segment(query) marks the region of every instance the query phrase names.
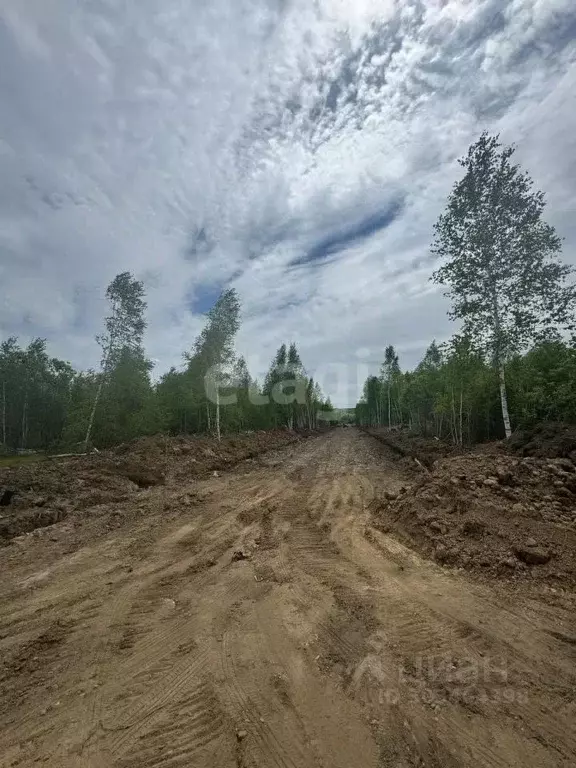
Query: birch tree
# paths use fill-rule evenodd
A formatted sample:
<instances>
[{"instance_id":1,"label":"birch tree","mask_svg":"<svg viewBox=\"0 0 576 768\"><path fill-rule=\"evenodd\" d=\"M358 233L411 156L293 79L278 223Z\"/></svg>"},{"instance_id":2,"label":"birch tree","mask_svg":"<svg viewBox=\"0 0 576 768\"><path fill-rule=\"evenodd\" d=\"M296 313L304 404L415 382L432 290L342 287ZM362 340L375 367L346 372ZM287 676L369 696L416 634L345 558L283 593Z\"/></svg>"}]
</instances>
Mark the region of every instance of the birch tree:
<instances>
[{"instance_id":1,"label":"birch tree","mask_svg":"<svg viewBox=\"0 0 576 768\"><path fill-rule=\"evenodd\" d=\"M234 288L223 291L219 298L207 315L207 323L196 342L193 356L189 358L191 364L195 362L199 365L204 375L205 390L209 396L206 402L208 418L209 414L210 400L215 400L215 423L217 439L221 439L221 425L220 414L221 404L220 385L230 384L232 376L232 368L235 358L233 345L235 337L240 325L240 304L238 296Z\"/></svg>"},{"instance_id":2,"label":"birch tree","mask_svg":"<svg viewBox=\"0 0 576 768\"><path fill-rule=\"evenodd\" d=\"M449 287L447 294L452 300L451 318L461 321L463 334L473 339L487 354L498 371L502 415L506 437L511 434L505 373L506 364L512 355L538 339L553 327L571 327L576 289L568 280L572 268L560 262L561 241L552 226L543 220L545 194L535 189L531 177L511 160L516 148L502 146L498 137L483 133L459 162L465 171L463 178L454 185L446 209L437 221L431 250L442 263L431 279Z\"/></svg>"},{"instance_id":3,"label":"birch tree","mask_svg":"<svg viewBox=\"0 0 576 768\"><path fill-rule=\"evenodd\" d=\"M399 359L396 353L393 345L388 345L385 351L385 358L381 368L381 375L382 381L386 384L387 400L387 415L388 429L392 424L392 389L397 378L400 372Z\"/></svg>"},{"instance_id":4,"label":"birch tree","mask_svg":"<svg viewBox=\"0 0 576 768\"><path fill-rule=\"evenodd\" d=\"M105 319L105 333L96 337L98 342L102 349L101 372L89 419L84 442L87 451L93 427L95 417L101 397L104 385L108 379L111 368L124 349L136 351L141 349L143 336L146 325L144 314L146 307L144 287L142 282L135 279L129 271L117 275L107 288L106 295L110 305L111 312Z\"/></svg>"}]
</instances>

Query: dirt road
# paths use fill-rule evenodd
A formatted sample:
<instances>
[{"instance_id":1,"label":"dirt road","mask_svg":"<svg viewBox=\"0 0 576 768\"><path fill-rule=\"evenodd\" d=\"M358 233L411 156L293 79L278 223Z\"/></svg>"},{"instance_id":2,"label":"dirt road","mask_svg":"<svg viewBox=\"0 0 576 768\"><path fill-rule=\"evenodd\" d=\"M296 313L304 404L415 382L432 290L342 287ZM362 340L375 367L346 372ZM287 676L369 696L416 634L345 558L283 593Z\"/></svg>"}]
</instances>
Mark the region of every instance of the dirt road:
<instances>
[{"instance_id":1,"label":"dirt road","mask_svg":"<svg viewBox=\"0 0 576 768\"><path fill-rule=\"evenodd\" d=\"M569 642L573 618L560 595L506 589L471 581L465 574L441 569L370 526L370 504L375 495L406 482L395 462L373 438L351 429L341 429L278 451L227 474L176 488L167 486L143 491L140 520L66 554L45 539L1 552L0 701L0 766L108 767L341 768L432 766L572 766L576 764L575 647Z\"/></svg>"}]
</instances>

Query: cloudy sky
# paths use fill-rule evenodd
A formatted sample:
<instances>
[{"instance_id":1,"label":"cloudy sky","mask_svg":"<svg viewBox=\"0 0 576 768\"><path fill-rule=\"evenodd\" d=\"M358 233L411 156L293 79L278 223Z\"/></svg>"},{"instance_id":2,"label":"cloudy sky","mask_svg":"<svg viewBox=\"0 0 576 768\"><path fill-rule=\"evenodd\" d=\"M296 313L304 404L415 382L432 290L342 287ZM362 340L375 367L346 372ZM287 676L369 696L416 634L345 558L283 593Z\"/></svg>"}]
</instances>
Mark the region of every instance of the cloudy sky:
<instances>
[{"instance_id":1,"label":"cloudy sky","mask_svg":"<svg viewBox=\"0 0 576 768\"><path fill-rule=\"evenodd\" d=\"M146 282L149 307L146 349L161 371L179 363L202 324L202 316L225 285L238 288L245 316L237 344L255 374L261 374L281 341L296 340L309 371L316 370L338 405L354 404L358 379L381 362L386 344L396 345L404 368L416 364L432 338L445 339L452 331L441 292L429 282L431 228L459 171L456 160L485 127L518 146L517 157L548 195L548 218L565 238L564 259L576 264L576 3L570 0L92 0L0 0L0 336L47 337L52 352L83 368L96 364L100 353L93 339L106 309L104 289L117 272L129 270ZM334 374L348 364L348 376Z\"/></svg>"}]
</instances>

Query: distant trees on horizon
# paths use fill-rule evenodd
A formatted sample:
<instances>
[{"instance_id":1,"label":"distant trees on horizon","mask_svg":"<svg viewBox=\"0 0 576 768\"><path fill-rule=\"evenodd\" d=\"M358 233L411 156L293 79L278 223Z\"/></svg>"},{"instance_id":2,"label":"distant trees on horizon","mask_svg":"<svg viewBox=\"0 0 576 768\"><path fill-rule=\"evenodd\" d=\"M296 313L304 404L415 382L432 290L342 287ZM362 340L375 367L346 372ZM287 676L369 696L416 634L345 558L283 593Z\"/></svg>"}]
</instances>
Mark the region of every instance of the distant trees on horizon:
<instances>
[{"instance_id":1,"label":"distant trees on horizon","mask_svg":"<svg viewBox=\"0 0 576 768\"><path fill-rule=\"evenodd\" d=\"M110 311L104 321L105 332L96 338L102 349L100 371L77 372L69 363L48 356L45 339L37 339L23 349L14 336L0 344L0 443L6 451L33 449L45 450L110 446L140 436L164 431L176 434L210 433L219 438L222 433L271 428L316 428L321 413L332 410L330 401L306 372L295 343L280 345L262 385L253 379L243 358L234 352L234 339L240 325L240 302L234 289L225 290L208 313L205 326L185 356L184 370L172 368L155 383L151 380L152 363L146 356L143 346L146 304L143 284L126 271L116 276L107 289Z\"/></svg>"}]
</instances>

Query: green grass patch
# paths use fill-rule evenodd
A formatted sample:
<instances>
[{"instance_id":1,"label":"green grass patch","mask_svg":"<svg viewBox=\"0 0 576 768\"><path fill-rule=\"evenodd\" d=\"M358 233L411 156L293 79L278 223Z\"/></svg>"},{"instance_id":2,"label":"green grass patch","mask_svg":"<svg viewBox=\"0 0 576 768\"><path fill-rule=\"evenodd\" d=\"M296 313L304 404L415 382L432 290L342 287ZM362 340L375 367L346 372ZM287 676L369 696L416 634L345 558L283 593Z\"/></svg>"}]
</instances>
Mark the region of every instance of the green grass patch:
<instances>
[{"instance_id":1,"label":"green grass patch","mask_svg":"<svg viewBox=\"0 0 576 768\"><path fill-rule=\"evenodd\" d=\"M32 454L28 455L0 456L0 467L11 467L34 463L45 460L48 458L45 454Z\"/></svg>"}]
</instances>

